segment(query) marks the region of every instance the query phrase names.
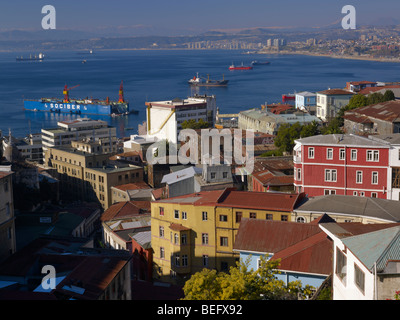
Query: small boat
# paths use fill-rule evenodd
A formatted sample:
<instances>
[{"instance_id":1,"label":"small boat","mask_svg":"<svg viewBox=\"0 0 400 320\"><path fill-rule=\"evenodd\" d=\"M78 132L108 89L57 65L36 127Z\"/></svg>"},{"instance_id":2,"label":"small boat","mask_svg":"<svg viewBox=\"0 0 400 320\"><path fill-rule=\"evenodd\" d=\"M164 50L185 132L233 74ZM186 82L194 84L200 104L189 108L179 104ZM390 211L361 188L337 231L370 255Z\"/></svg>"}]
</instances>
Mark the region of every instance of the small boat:
<instances>
[{"instance_id":1,"label":"small boat","mask_svg":"<svg viewBox=\"0 0 400 320\"><path fill-rule=\"evenodd\" d=\"M198 72L197 75L192 78L193 79L188 80L188 83L193 86L227 86L229 80L225 80L223 75L223 79L221 80L211 80L208 74L208 77L205 81L203 78L199 77Z\"/></svg>"},{"instance_id":2,"label":"small boat","mask_svg":"<svg viewBox=\"0 0 400 320\"><path fill-rule=\"evenodd\" d=\"M83 59L82 64L84 64L88 61L86 60L84 60Z\"/></svg>"},{"instance_id":3,"label":"small boat","mask_svg":"<svg viewBox=\"0 0 400 320\"><path fill-rule=\"evenodd\" d=\"M251 65L268 65L271 63L268 61L262 62L255 60L251 62Z\"/></svg>"},{"instance_id":4,"label":"small boat","mask_svg":"<svg viewBox=\"0 0 400 320\"><path fill-rule=\"evenodd\" d=\"M243 61L241 66L235 66L233 63L229 68L229 70L250 70L254 68L251 66L244 66L243 63Z\"/></svg>"}]
</instances>

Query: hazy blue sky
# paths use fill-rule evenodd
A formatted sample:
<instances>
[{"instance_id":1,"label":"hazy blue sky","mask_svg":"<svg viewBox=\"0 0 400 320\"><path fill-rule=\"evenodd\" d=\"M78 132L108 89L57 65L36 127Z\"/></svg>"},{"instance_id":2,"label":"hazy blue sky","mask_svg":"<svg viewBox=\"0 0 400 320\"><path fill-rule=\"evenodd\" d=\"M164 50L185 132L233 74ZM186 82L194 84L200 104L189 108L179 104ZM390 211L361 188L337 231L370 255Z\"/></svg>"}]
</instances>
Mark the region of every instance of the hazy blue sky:
<instances>
[{"instance_id":1,"label":"hazy blue sky","mask_svg":"<svg viewBox=\"0 0 400 320\"><path fill-rule=\"evenodd\" d=\"M111 28L133 32L146 32L155 34L170 33L193 33L216 29L226 29L285 26L300 27L308 27L325 26L341 20L344 15L340 12L343 6L349 4L354 5L357 11L357 24L366 24L380 19L388 21L392 18L400 17L400 0L359 0L353 1L331 0L245 0L114 0L45 0L3 0L0 5L0 31L16 29L40 29L43 16L40 9L47 4L53 5L56 9L57 29L74 29L90 31L107 30Z\"/></svg>"}]
</instances>

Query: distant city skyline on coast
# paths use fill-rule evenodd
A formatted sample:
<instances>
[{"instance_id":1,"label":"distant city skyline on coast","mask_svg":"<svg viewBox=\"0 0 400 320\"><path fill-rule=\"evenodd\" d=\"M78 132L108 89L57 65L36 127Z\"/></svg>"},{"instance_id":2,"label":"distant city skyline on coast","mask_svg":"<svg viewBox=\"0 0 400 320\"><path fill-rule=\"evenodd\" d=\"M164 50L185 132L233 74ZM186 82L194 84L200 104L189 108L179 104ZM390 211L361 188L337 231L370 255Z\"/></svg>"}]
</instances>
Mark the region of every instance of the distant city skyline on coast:
<instances>
[{"instance_id":1,"label":"distant city skyline on coast","mask_svg":"<svg viewBox=\"0 0 400 320\"><path fill-rule=\"evenodd\" d=\"M167 1L153 0L144 2L123 0L113 2L102 0L93 0L60 2L56 1L51 2L24 0L18 0L0 4L0 32L15 30L35 31L41 29L41 21L44 16L41 12L42 7L47 4L54 6L56 10L57 24L57 30L80 30L90 33L101 35L166 35L196 34L213 30L232 32L242 29L263 28L277 29L282 28L296 29L303 28L321 28L339 24L344 15L341 11L342 7L349 4L357 9L357 25L381 25L399 24L400 2L386 0L379 2L369 0L348 2L343 0L333 1L324 1L323 6L319 0L307 0L303 1L285 0L277 2L261 0L244 1L240 0L220 0L216 1L204 0L200 2L176 0Z\"/></svg>"}]
</instances>

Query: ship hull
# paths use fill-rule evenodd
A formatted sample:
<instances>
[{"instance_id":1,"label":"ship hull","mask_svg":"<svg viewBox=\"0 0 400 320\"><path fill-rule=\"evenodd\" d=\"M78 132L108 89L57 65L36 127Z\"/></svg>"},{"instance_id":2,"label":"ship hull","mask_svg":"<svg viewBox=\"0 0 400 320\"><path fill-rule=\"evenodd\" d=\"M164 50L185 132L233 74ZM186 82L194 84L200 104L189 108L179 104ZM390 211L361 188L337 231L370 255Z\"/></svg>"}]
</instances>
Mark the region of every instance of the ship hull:
<instances>
[{"instance_id":1,"label":"ship hull","mask_svg":"<svg viewBox=\"0 0 400 320\"><path fill-rule=\"evenodd\" d=\"M189 82L190 85L195 86L213 87L223 86L227 86L229 81L230 80L225 80L221 81L217 81L203 82L197 83Z\"/></svg>"},{"instance_id":2,"label":"ship hull","mask_svg":"<svg viewBox=\"0 0 400 320\"><path fill-rule=\"evenodd\" d=\"M254 68L247 66L243 66L245 67L229 67L229 70L250 70Z\"/></svg>"},{"instance_id":3,"label":"ship hull","mask_svg":"<svg viewBox=\"0 0 400 320\"><path fill-rule=\"evenodd\" d=\"M48 101L34 100L24 100L24 110L37 111L52 112L61 113L84 114L108 115L129 113L129 103L118 103L100 104L90 103L92 104L84 103L79 103L76 101L72 101L69 103L65 103L61 101L52 100Z\"/></svg>"}]
</instances>

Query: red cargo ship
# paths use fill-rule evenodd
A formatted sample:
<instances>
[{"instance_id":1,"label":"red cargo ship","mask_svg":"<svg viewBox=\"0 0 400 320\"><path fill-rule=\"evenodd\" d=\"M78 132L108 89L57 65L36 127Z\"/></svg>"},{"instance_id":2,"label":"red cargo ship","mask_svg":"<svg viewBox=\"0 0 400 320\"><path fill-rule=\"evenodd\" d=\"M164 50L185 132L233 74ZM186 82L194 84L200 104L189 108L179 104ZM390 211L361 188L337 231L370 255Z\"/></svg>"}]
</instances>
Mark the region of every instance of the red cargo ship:
<instances>
[{"instance_id":1,"label":"red cargo ship","mask_svg":"<svg viewBox=\"0 0 400 320\"><path fill-rule=\"evenodd\" d=\"M229 68L229 70L250 70L254 68L251 66L245 66L244 67L243 62L241 66L236 66L232 64Z\"/></svg>"}]
</instances>

